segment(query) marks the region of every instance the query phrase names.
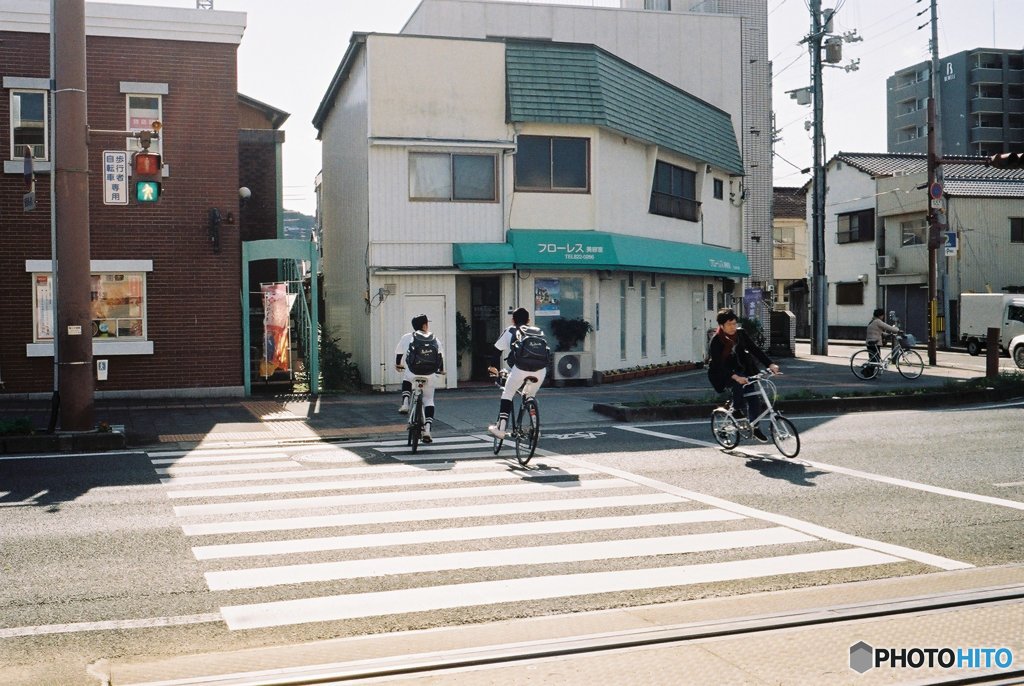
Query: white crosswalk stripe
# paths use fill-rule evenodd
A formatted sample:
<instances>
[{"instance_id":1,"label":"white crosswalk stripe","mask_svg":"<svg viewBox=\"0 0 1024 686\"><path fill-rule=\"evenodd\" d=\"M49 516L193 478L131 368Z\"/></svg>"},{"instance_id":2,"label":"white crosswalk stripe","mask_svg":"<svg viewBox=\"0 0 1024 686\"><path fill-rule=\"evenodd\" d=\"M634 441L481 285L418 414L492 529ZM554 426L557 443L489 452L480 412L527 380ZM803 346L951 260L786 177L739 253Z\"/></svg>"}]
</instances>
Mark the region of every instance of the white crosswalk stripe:
<instances>
[{"instance_id":1,"label":"white crosswalk stripe","mask_svg":"<svg viewBox=\"0 0 1024 686\"><path fill-rule=\"evenodd\" d=\"M509 451L495 457L485 436L443 437L411 454L404 441L367 441L333 445L201 450L149 454L212 593L231 593L220 613L230 629L245 629L612 593L635 595L641 590L906 562L898 551L869 549L740 507L620 472L543 453L533 469L519 469ZM247 592L271 600L243 604ZM285 599L273 600L280 587ZM455 575L460 583L445 583Z\"/></svg>"}]
</instances>

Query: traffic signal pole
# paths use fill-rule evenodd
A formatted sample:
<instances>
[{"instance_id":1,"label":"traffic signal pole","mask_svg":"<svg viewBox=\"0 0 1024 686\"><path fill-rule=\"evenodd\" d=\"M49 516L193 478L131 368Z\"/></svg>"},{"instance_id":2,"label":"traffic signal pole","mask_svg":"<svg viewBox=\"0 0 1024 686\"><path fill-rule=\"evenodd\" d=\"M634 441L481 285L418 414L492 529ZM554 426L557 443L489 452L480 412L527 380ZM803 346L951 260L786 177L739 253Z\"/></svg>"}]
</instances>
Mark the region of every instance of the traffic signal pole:
<instances>
[{"instance_id":1,"label":"traffic signal pole","mask_svg":"<svg viewBox=\"0 0 1024 686\"><path fill-rule=\"evenodd\" d=\"M55 88L53 94L54 124L54 207L56 226L56 264L52 265L56 278L55 344L57 357L57 388L60 400L60 429L67 431L88 431L94 429L94 385L92 367L90 232L89 226L85 19L85 0L51 0Z\"/></svg>"}]
</instances>

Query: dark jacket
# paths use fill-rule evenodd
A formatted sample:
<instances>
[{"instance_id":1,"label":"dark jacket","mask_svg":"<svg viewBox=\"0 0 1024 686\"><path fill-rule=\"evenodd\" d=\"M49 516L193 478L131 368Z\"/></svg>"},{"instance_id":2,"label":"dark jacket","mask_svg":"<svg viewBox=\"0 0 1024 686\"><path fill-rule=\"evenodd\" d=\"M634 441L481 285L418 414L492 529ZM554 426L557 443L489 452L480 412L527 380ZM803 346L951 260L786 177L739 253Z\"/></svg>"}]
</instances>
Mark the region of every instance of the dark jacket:
<instances>
[{"instance_id":1,"label":"dark jacket","mask_svg":"<svg viewBox=\"0 0 1024 686\"><path fill-rule=\"evenodd\" d=\"M726 355L724 336L720 330L712 339L709 348L709 357L708 378L714 388L719 392L725 391L729 386L732 375L749 376L759 372L758 361L766 368L773 362L768 357L742 329L738 329L735 346L730 354Z\"/></svg>"}]
</instances>

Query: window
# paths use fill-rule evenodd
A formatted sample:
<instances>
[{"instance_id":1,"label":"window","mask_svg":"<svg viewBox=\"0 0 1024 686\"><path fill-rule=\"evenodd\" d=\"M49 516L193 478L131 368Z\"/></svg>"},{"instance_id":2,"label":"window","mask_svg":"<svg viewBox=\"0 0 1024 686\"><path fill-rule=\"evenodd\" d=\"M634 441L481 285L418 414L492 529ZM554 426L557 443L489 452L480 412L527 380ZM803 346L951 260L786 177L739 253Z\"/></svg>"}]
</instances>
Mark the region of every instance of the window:
<instances>
[{"instance_id":1,"label":"window","mask_svg":"<svg viewBox=\"0 0 1024 686\"><path fill-rule=\"evenodd\" d=\"M26 145L31 148L33 158L41 160L48 160L48 135L47 124L48 120L47 95L46 91L28 90L12 90L10 98L11 114L11 159L24 158Z\"/></svg>"},{"instance_id":2,"label":"window","mask_svg":"<svg viewBox=\"0 0 1024 686\"><path fill-rule=\"evenodd\" d=\"M644 0L644 9L648 10L669 11L671 10L671 0Z\"/></svg>"},{"instance_id":3,"label":"window","mask_svg":"<svg viewBox=\"0 0 1024 686\"><path fill-rule=\"evenodd\" d=\"M1010 243L1024 243L1024 218L1010 218Z\"/></svg>"},{"instance_id":4,"label":"window","mask_svg":"<svg viewBox=\"0 0 1024 686\"><path fill-rule=\"evenodd\" d=\"M661 355L664 356L667 354L667 287L666 283L663 279L660 283L660 347Z\"/></svg>"},{"instance_id":5,"label":"window","mask_svg":"<svg viewBox=\"0 0 1024 686\"><path fill-rule=\"evenodd\" d=\"M707 311L715 311L715 293L713 284L707 284L706 289L705 302Z\"/></svg>"},{"instance_id":6,"label":"window","mask_svg":"<svg viewBox=\"0 0 1024 686\"><path fill-rule=\"evenodd\" d=\"M162 112L162 97L157 94L127 94L126 98L127 106L127 125L126 130L135 132L147 130L151 132L154 121L163 121ZM131 153L141 149L138 139L130 138L126 140L126 149ZM149 150L162 155L162 132L161 138L152 142Z\"/></svg>"},{"instance_id":7,"label":"window","mask_svg":"<svg viewBox=\"0 0 1024 686\"><path fill-rule=\"evenodd\" d=\"M842 244L846 243L874 241L874 210L869 209L856 212L838 215L837 220L838 229L837 234L838 243Z\"/></svg>"},{"instance_id":8,"label":"window","mask_svg":"<svg viewBox=\"0 0 1024 686\"><path fill-rule=\"evenodd\" d=\"M414 200L467 201L493 202L497 200L496 169L496 156L488 154L409 153L409 197Z\"/></svg>"},{"instance_id":9,"label":"window","mask_svg":"<svg viewBox=\"0 0 1024 686\"><path fill-rule=\"evenodd\" d=\"M836 283L836 305L863 305L863 298L864 284L859 282L853 282L849 283Z\"/></svg>"},{"instance_id":10,"label":"window","mask_svg":"<svg viewBox=\"0 0 1024 686\"><path fill-rule=\"evenodd\" d=\"M713 195L715 199L724 199L724 184L722 180L717 178L713 180Z\"/></svg>"},{"instance_id":11,"label":"window","mask_svg":"<svg viewBox=\"0 0 1024 686\"><path fill-rule=\"evenodd\" d=\"M627 280L620 280L620 328L619 337L620 357L621 361L626 359L627 327L627 309L626 305L627 291Z\"/></svg>"},{"instance_id":12,"label":"window","mask_svg":"<svg viewBox=\"0 0 1024 686\"><path fill-rule=\"evenodd\" d=\"M700 203L696 199L696 173L658 160L656 164L649 213L697 222L699 218Z\"/></svg>"},{"instance_id":13,"label":"window","mask_svg":"<svg viewBox=\"0 0 1024 686\"><path fill-rule=\"evenodd\" d=\"M1012 321L1024 323L1024 307L1016 305L1009 305L1007 311L1007 318Z\"/></svg>"},{"instance_id":14,"label":"window","mask_svg":"<svg viewBox=\"0 0 1024 686\"><path fill-rule=\"evenodd\" d=\"M923 217L922 218L900 222L901 236L901 246L907 246L923 245L927 244L928 224L927 219Z\"/></svg>"},{"instance_id":15,"label":"window","mask_svg":"<svg viewBox=\"0 0 1024 686\"><path fill-rule=\"evenodd\" d=\"M795 228L791 227L775 227L773 230L773 258L781 260L791 260L795 259Z\"/></svg>"},{"instance_id":16,"label":"window","mask_svg":"<svg viewBox=\"0 0 1024 686\"><path fill-rule=\"evenodd\" d=\"M589 192L589 138L564 138L544 136L519 136L517 140L517 149L515 157L515 190L534 191Z\"/></svg>"},{"instance_id":17,"label":"window","mask_svg":"<svg viewBox=\"0 0 1024 686\"><path fill-rule=\"evenodd\" d=\"M90 299L91 303L92 335L93 339L145 340L145 272L116 272L112 273L95 273L91 275ZM54 337L54 295L52 275L48 273L33 273L33 303L34 318L33 341L38 342L52 342Z\"/></svg>"},{"instance_id":18,"label":"window","mask_svg":"<svg viewBox=\"0 0 1024 686\"><path fill-rule=\"evenodd\" d=\"M648 329L647 302L648 286L646 280L641 280L640 285L640 305L641 325L640 329L641 358L647 358L647 327Z\"/></svg>"}]
</instances>

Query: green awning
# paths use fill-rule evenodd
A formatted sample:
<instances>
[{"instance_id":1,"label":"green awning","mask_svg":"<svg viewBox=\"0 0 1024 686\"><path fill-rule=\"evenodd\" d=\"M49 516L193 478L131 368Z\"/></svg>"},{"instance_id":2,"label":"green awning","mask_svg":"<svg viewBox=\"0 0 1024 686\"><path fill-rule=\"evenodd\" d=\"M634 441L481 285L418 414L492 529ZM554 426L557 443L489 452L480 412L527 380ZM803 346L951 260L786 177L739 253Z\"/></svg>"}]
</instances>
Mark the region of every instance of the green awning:
<instances>
[{"instance_id":1,"label":"green awning","mask_svg":"<svg viewBox=\"0 0 1024 686\"><path fill-rule=\"evenodd\" d=\"M509 230L507 243L460 243L453 246L454 265L465 270L498 269L571 269L641 271L726 277L742 277L751 274L746 254L718 247L591 231L539 230Z\"/></svg>"},{"instance_id":2,"label":"green awning","mask_svg":"<svg viewBox=\"0 0 1024 686\"><path fill-rule=\"evenodd\" d=\"M515 251L511 244L505 243L455 243L453 247L453 263L462 270L506 270L515 268Z\"/></svg>"}]
</instances>

